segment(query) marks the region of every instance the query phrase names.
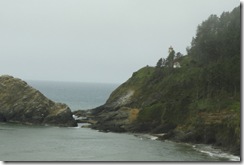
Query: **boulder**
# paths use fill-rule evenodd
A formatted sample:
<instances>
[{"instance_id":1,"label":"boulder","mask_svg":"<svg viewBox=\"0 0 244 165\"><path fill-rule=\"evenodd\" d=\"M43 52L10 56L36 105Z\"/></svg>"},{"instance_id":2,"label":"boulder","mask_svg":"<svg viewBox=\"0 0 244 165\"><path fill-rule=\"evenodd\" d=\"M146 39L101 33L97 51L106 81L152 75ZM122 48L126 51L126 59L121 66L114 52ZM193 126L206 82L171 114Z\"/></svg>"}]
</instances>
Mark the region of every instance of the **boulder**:
<instances>
[{"instance_id":1,"label":"boulder","mask_svg":"<svg viewBox=\"0 0 244 165\"><path fill-rule=\"evenodd\" d=\"M73 118L70 108L66 104L56 103L50 100L37 90L28 85L28 84L20 79L5 75L6 76L0 76L0 121L13 122L17 123L32 124L44 125L67 126L77 126L77 124Z\"/></svg>"}]
</instances>

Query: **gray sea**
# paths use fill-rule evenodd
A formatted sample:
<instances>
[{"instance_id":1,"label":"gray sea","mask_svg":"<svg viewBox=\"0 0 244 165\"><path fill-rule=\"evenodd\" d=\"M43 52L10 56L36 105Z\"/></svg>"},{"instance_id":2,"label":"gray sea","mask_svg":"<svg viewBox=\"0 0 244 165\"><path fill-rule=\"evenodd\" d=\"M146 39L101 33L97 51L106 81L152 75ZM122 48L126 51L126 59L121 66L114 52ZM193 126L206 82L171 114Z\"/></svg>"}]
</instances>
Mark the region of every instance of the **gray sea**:
<instances>
[{"instance_id":1,"label":"gray sea","mask_svg":"<svg viewBox=\"0 0 244 165\"><path fill-rule=\"evenodd\" d=\"M119 84L94 83L90 83L68 82L58 82L38 81L27 81L27 83L41 92L50 99L57 102L65 103L70 107L72 111L77 110L85 110L93 108L101 105L104 104L110 95L112 91L116 89L119 85Z\"/></svg>"},{"instance_id":2,"label":"gray sea","mask_svg":"<svg viewBox=\"0 0 244 165\"><path fill-rule=\"evenodd\" d=\"M71 128L44 126L30 126L18 124L0 123L0 160L3 161L211 161L240 161L239 157L223 152L210 146L200 144L196 145L193 145L168 141L159 141L156 137L146 134L114 133L105 133L87 128L81 128L82 124L75 128ZM119 84L76 83L58 82L48 82L28 81L29 84L40 91L45 95L54 101L66 103L72 110L83 109L88 109L96 107L105 103L110 94Z\"/></svg>"}]
</instances>

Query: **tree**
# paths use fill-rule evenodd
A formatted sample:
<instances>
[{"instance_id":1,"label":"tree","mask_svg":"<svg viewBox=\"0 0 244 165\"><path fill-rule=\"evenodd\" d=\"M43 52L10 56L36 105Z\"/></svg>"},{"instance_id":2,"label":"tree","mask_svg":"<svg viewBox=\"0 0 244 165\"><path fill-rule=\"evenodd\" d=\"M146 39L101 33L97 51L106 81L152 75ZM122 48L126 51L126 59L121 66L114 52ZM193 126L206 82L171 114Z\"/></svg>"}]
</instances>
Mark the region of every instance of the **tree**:
<instances>
[{"instance_id":1,"label":"tree","mask_svg":"<svg viewBox=\"0 0 244 165\"><path fill-rule=\"evenodd\" d=\"M241 41L240 37L241 31L240 7L236 7L232 12L225 12L219 17L215 15L211 15L207 20L202 22L198 27L196 37L192 38L191 47L187 49L188 54L196 61L201 64L205 64L206 65L212 62L216 62L225 58L230 58L234 55L240 56L240 45Z\"/></svg>"},{"instance_id":2,"label":"tree","mask_svg":"<svg viewBox=\"0 0 244 165\"><path fill-rule=\"evenodd\" d=\"M193 39L192 44L193 52L196 58L195 59L202 62L203 63L208 63L210 59L211 60L216 60L219 54L218 53L218 49L217 47L218 43L214 41L216 41L218 33L219 19L216 15L211 15L209 18L200 25L198 26L197 31L196 37Z\"/></svg>"},{"instance_id":3,"label":"tree","mask_svg":"<svg viewBox=\"0 0 244 165\"><path fill-rule=\"evenodd\" d=\"M179 51L178 54L177 52L175 58L176 60L183 56Z\"/></svg>"},{"instance_id":4,"label":"tree","mask_svg":"<svg viewBox=\"0 0 244 165\"><path fill-rule=\"evenodd\" d=\"M163 58L162 61L162 65L163 67L166 66L166 59Z\"/></svg>"},{"instance_id":5,"label":"tree","mask_svg":"<svg viewBox=\"0 0 244 165\"><path fill-rule=\"evenodd\" d=\"M173 68L174 64L175 52L173 49L172 52L171 50L166 60L166 66L171 67L169 68Z\"/></svg>"},{"instance_id":6,"label":"tree","mask_svg":"<svg viewBox=\"0 0 244 165\"><path fill-rule=\"evenodd\" d=\"M238 96L238 92L240 91L240 55L241 47L240 49L241 37L240 39L241 34L240 7L236 7L232 12L224 12L219 18L215 15L211 15L208 19L198 26L197 31L196 37L192 38L191 47L186 49L188 54L194 61L199 64L205 73L198 76L202 81L203 92L209 97L225 92L232 96Z\"/></svg>"},{"instance_id":7,"label":"tree","mask_svg":"<svg viewBox=\"0 0 244 165\"><path fill-rule=\"evenodd\" d=\"M160 58L157 63L156 66L156 68L158 68L162 67L163 61L163 60L164 59Z\"/></svg>"}]
</instances>

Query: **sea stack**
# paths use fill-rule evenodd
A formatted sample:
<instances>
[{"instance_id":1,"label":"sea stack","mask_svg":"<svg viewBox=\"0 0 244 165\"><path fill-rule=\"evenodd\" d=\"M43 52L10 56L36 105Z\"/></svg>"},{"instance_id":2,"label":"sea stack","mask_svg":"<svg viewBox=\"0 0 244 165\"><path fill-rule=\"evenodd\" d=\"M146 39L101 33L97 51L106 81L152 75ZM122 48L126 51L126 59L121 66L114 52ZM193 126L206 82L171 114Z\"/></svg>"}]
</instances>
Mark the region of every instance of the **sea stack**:
<instances>
[{"instance_id":1,"label":"sea stack","mask_svg":"<svg viewBox=\"0 0 244 165\"><path fill-rule=\"evenodd\" d=\"M11 76L5 75L0 77L0 122L8 122L28 124L42 125L46 125L65 126L70 127L77 126L77 122L73 119L71 110L66 104L56 103L45 97L42 93L28 85L26 82L19 79Z\"/></svg>"}]
</instances>

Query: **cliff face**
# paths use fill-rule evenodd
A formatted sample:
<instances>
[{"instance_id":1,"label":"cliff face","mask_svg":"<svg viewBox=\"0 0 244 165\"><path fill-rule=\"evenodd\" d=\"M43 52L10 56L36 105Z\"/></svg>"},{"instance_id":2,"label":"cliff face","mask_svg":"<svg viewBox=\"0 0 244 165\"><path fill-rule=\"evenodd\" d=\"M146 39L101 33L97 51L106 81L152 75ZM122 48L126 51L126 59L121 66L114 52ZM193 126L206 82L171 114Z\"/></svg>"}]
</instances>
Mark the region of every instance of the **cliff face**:
<instances>
[{"instance_id":1,"label":"cliff face","mask_svg":"<svg viewBox=\"0 0 244 165\"><path fill-rule=\"evenodd\" d=\"M49 124L47 125L68 126L75 126L77 125L72 116L71 111L67 105L59 103L56 103L50 100L37 90L31 87L25 82L19 79L15 78L11 76L0 76L0 102L1 100L0 109L0 121L9 122L23 123L28 124L38 124L42 125Z\"/></svg>"},{"instance_id":2,"label":"cliff face","mask_svg":"<svg viewBox=\"0 0 244 165\"><path fill-rule=\"evenodd\" d=\"M163 134L162 139L169 139L183 142L212 144L219 147L226 149L238 155L240 151L240 95L231 96L225 94L221 94L210 96L196 96L205 94L197 93L199 84L195 84L193 77L197 77L199 71L190 71L194 68L181 68L175 69L146 67L134 73L132 77L113 92L105 104L90 111L96 123L92 125L92 128L104 131L125 132L140 132L158 134ZM187 56L182 59L187 60Z\"/></svg>"},{"instance_id":3,"label":"cliff face","mask_svg":"<svg viewBox=\"0 0 244 165\"><path fill-rule=\"evenodd\" d=\"M90 111L93 116L93 119L97 121L97 123L91 127L105 131L111 131L120 132L131 131L132 128L138 117L139 112L141 109L141 107L150 104L152 98L145 99L145 97L142 93L144 83L149 80L152 75L155 69L151 67L146 67L135 73L133 75L130 79L120 86L114 91L112 93L108 99L105 104Z\"/></svg>"}]
</instances>

